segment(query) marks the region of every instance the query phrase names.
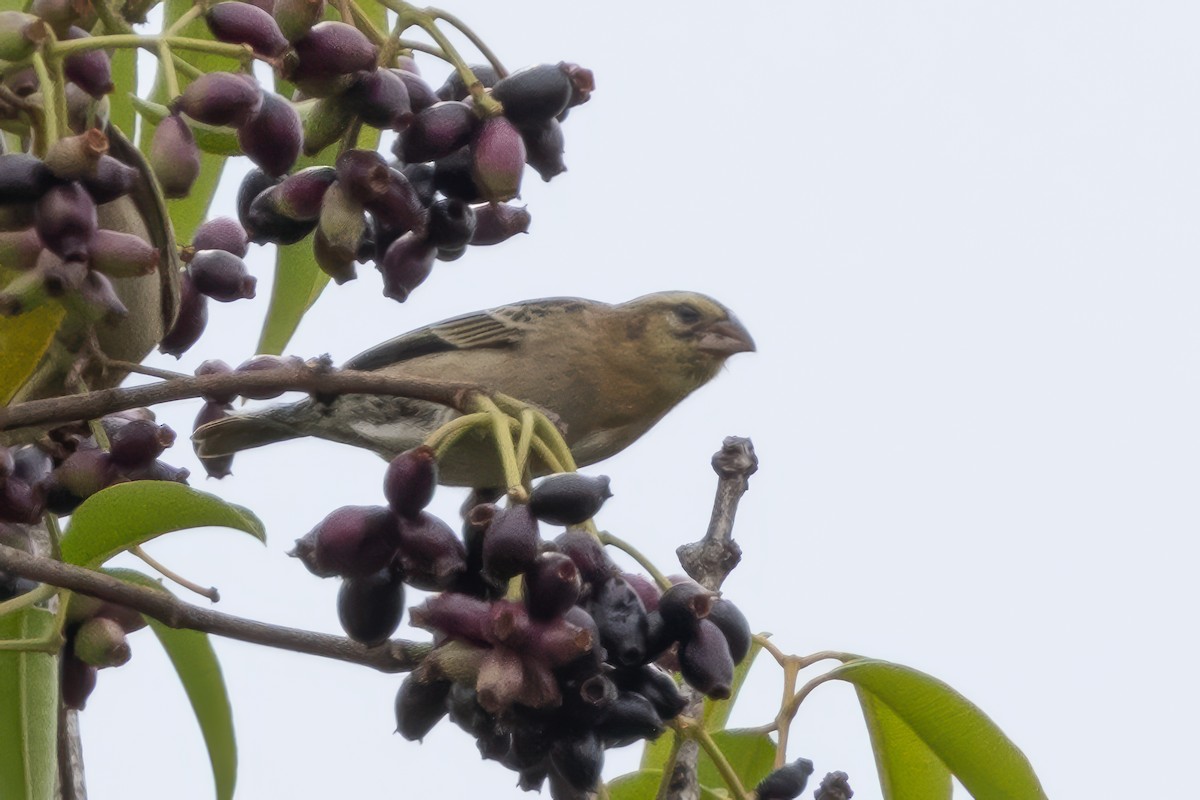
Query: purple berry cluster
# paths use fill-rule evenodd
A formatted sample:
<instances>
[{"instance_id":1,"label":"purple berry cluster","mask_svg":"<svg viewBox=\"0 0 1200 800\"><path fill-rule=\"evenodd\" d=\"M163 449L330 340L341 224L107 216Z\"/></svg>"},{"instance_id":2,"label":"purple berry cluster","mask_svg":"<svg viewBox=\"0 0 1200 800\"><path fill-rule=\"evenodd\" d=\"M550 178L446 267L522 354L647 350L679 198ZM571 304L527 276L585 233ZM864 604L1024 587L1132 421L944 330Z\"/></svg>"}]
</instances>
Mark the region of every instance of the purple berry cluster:
<instances>
[{"instance_id":1,"label":"purple berry cluster","mask_svg":"<svg viewBox=\"0 0 1200 800\"><path fill-rule=\"evenodd\" d=\"M0 314L10 316L24 313L53 298L82 311L91 320L113 322L129 313L115 291L111 280L146 275L159 268L160 251L138 235L99 227L97 207L128 194L140 178L138 170L109 154L109 138L98 129L93 128L61 139L49 147L44 160L25 153L0 154L0 213L10 230L0 230L0 264L16 274L0 291Z\"/></svg>"},{"instance_id":2,"label":"purple berry cluster","mask_svg":"<svg viewBox=\"0 0 1200 800\"><path fill-rule=\"evenodd\" d=\"M435 647L398 690L395 707L398 731L409 740L422 739L445 715L477 739L480 752L517 772L523 789L539 789L548 781L555 799L583 797L596 787L606 749L657 737L687 704L671 672L708 697L729 697L735 665L747 656L751 641L750 627L735 605L686 578L663 591L646 577L623 572L611 561L595 536L578 526L592 517L610 495L608 478L570 473L546 476L533 487L528 504L480 504L466 511L461 538L443 521L425 510L438 481L434 451L423 446L397 456L389 465L383 486L388 506L349 506L334 511L298 542L293 553L315 574L344 580L338 596L338 616L347 635L371 647L381 644L397 630L403 614L406 586L435 593L410 611L411 623L432 633ZM567 527L553 540L541 536L545 525Z\"/></svg>"}]
</instances>

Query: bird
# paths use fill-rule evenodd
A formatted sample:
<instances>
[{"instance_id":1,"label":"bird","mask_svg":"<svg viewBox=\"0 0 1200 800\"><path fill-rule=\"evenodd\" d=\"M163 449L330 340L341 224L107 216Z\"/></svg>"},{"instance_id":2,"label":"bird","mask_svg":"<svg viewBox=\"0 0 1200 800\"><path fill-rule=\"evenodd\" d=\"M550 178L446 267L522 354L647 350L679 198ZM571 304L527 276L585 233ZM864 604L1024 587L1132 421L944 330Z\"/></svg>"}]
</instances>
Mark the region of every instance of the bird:
<instances>
[{"instance_id":1,"label":"bird","mask_svg":"<svg viewBox=\"0 0 1200 800\"><path fill-rule=\"evenodd\" d=\"M715 377L729 356L757 349L748 331L727 308L713 298L695 292L666 291L615 304L577 298L548 298L520 302L445 320L396 337L349 359L344 368L380 371L392 376L469 383L509 395L553 415L578 466L588 466L623 451L694 391ZM370 449L387 460L422 443L434 430L459 415L453 408L403 397L350 394L327 402L310 399L227 417L199 427L192 435L199 457L215 457L306 435ZM465 436L439 462L439 483L456 486L493 487L506 485L487 429ZM531 466L536 475L550 470L536 461Z\"/></svg>"}]
</instances>

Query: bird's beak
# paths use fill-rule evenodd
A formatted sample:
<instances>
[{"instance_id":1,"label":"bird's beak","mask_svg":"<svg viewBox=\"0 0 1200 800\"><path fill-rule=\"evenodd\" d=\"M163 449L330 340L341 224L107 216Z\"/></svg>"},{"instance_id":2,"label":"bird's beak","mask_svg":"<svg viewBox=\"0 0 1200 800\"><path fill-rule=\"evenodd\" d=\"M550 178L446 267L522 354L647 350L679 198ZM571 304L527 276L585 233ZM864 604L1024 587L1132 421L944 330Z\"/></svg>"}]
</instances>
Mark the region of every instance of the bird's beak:
<instances>
[{"instance_id":1,"label":"bird's beak","mask_svg":"<svg viewBox=\"0 0 1200 800\"><path fill-rule=\"evenodd\" d=\"M727 357L740 352L752 352L756 351L755 343L746 328L734 317L730 315L729 319L711 324L704 329L699 340L698 347L701 351L715 355Z\"/></svg>"}]
</instances>

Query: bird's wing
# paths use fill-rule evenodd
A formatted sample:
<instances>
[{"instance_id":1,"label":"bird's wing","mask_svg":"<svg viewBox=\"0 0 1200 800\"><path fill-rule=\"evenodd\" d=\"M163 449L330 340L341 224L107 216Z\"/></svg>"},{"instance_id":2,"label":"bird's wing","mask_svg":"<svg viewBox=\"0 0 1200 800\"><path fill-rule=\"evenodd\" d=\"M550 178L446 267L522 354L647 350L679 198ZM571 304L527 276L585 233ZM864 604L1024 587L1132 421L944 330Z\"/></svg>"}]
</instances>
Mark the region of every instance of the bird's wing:
<instances>
[{"instance_id":1,"label":"bird's wing","mask_svg":"<svg viewBox=\"0 0 1200 800\"><path fill-rule=\"evenodd\" d=\"M349 360L344 367L357 370L375 370L418 357L440 352L490 348L511 348L519 343L533 324L545 314L568 310L577 305L591 302L572 298L553 298L543 300L529 301L456 317L407 333L369 349Z\"/></svg>"}]
</instances>

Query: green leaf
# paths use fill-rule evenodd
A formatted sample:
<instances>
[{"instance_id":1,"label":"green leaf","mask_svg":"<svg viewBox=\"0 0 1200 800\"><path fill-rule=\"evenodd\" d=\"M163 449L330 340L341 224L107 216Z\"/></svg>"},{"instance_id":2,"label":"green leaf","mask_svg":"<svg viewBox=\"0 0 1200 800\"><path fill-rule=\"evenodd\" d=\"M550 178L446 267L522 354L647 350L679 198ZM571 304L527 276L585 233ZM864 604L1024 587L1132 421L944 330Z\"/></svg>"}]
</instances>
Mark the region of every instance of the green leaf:
<instances>
[{"instance_id":1,"label":"green leaf","mask_svg":"<svg viewBox=\"0 0 1200 800\"><path fill-rule=\"evenodd\" d=\"M33 374L45 353L53 342L60 324L65 315L63 307L57 303L47 303L19 316L0 318L0 404L7 404L21 387Z\"/></svg>"},{"instance_id":2,"label":"green leaf","mask_svg":"<svg viewBox=\"0 0 1200 800\"><path fill-rule=\"evenodd\" d=\"M1045 800L1046 794L1026 757L981 710L946 684L928 675L904 666L883 661L863 659L839 666L827 673L831 678L847 681L889 709L949 770L976 800ZM894 743L903 748L908 742L902 733L897 740L895 726L883 719L893 737L885 740L883 754L876 750L885 787L889 778L883 769L904 756L889 749Z\"/></svg>"},{"instance_id":3,"label":"green leaf","mask_svg":"<svg viewBox=\"0 0 1200 800\"><path fill-rule=\"evenodd\" d=\"M233 156L242 154L236 131L230 128L203 124L185 116L183 119L193 134L197 145L201 151L222 156ZM157 126L171 111L165 106L134 96L129 97L132 106L148 125Z\"/></svg>"},{"instance_id":4,"label":"green leaf","mask_svg":"<svg viewBox=\"0 0 1200 800\"><path fill-rule=\"evenodd\" d=\"M747 655L740 664L736 666L732 683L730 697L723 700L705 699L703 714L704 726L709 732L725 728L734 704L754 662L762 648L758 642L754 641Z\"/></svg>"},{"instance_id":5,"label":"green leaf","mask_svg":"<svg viewBox=\"0 0 1200 800\"><path fill-rule=\"evenodd\" d=\"M137 91L137 55L139 51L135 48L117 48L110 52L110 62L113 82L115 86L121 87L121 91L114 91L108 95L110 123L118 128L131 140L134 136L135 116L132 101Z\"/></svg>"},{"instance_id":6,"label":"green leaf","mask_svg":"<svg viewBox=\"0 0 1200 800\"><path fill-rule=\"evenodd\" d=\"M200 158L201 172L187 198L167 200L167 206L177 240L182 243L190 242L199 224L204 221L212 201L224 167L226 157L202 152ZM204 73L240 70L239 62L227 57L210 54L180 51L177 55ZM164 30L194 5L192 0L167 0L165 4ZM176 34L182 37L212 41L213 37L202 17L187 24ZM164 74L160 64L150 96L151 101L164 106L169 100ZM144 125L139 138L139 149L148 154L153 131L152 125ZM190 82L185 73L179 71L178 76L181 89Z\"/></svg>"},{"instance_id":7,"label":"green leaf","mask_svg":"<svg viewBox=\"0 0 1200 800\"><path fill-rule=\"evenodd\" d=\"M648 740L644 746L640 767L643 770L659 770L663 769L670 755L675 734L668 732L654 740Z\"/></svg>"},{"instance_id":8,"label":"green leaf","mask_svg":"<svg viewBox=\"0 0 1200 800\"><path fill-rule=\"evenodd\" d=\"M108 487L86 499L73 513L61 543L62 559L69 563L91 567L98 566L117 553L169 532L205 526L221 526L242 530L265 543L265 532L261 521L248 509L228 503L216 496L171 481L133 481Z\"/></svg>"},{"instance_id":9,"label":"green leaf","mask_svg":"<svg viewBox=\"0 0 1200 800\"><path fill-rule=\"evenodd\" d=\"M41 800L52 797L57 775L58 666L57 656L40 652L0 651L0 796L7 800ZM0 640L41 639L54 635L55 614L40 608L28 608L0 617Z\"/></svg>"},{"instance_id":10,"label":"green leaf","mask_svg":"<svg viewBox=\"0 0 1200 800\"><path fill-rule=\"evenodd\" d=\"M197 631L171 628L147 616L147 621L170 659L189 699L207 747L218 800L232 800L237 774L237 751L231 706L218 660L207 635ZM134 570L112 569L104 572L127 582L169 593L155 580Z\"/></svg>"},{"instance_id":11,"label":"green leaf","mask_svg":"<svg viewBox=\"0 0 1200 800\"><path fill-rule=\"evenodd\" d=\"M662 778L662 769L645 769L619 776L608 782L606 787L609 800L648 800L655 797ZM714 789L700 785L700 797L704 800L726 800L730 796L724 789Z\"/></svg>"},{"instance_id":12,"label":"green leaf","mask_svg":"<svg viewBox=\"0 0 1200 800\"><path fill-rule=\"evenodd\" d=\"M729 762L746 790L751 790L772 770L776 752L775 742L765 733L749 730L722 730L712 734L713 740ZM726 785L715 765L705 751L701 750L698 761L698 779L701 786L722 787Z\"/></svg>"},{"instance_id":13,"label":"green leaf","mask_svg":"<svg viewBox=\"0 0 1200 800\"><path fill-rule=\"evenodd\" d=\"M859 698L875 755L883 795L886 800L950 800L952 793L951 775L948 769L900 717L866 690L857 689Z\"/></svg>"}]
</instances>

